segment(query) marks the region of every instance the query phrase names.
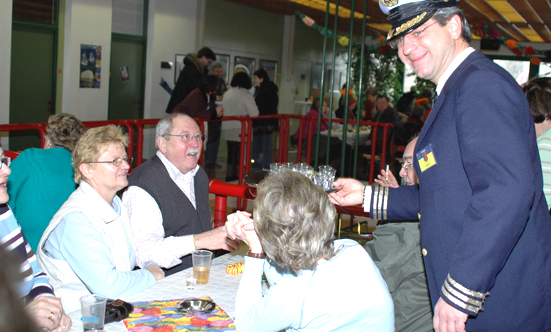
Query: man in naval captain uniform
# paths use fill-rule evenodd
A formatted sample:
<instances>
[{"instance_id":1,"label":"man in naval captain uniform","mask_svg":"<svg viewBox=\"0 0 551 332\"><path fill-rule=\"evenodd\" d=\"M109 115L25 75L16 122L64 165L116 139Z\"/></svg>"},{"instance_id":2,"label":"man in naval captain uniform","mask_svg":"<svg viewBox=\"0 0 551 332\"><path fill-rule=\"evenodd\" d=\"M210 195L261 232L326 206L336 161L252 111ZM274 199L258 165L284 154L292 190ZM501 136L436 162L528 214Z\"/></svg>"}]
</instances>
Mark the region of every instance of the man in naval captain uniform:
<instances>
[{"instance_id":1,"label":"man in naval captain uniform","mask_svg":"<svg viewBox=\"0 0 551 332\"><path fill-rule=\"evenodd\" d=\"M330 195L333 202L345 205L361 204L377 219L412 219L420 214L421 242L434 316L433 325L436 331L544 331L551 328L551 220L542 191L542 175L533 122L528 104L519 86L507 72L470 46L470 29L455 0L380 0L383 11L388 12L392 28L387 36L404 63L413 68L418 76L436 83L438 96L416 144L414 165L420 186L403 186L398 188L368 187L353 179L339 179L334 185L343 189Z\"/></svg>"}]
</instances>

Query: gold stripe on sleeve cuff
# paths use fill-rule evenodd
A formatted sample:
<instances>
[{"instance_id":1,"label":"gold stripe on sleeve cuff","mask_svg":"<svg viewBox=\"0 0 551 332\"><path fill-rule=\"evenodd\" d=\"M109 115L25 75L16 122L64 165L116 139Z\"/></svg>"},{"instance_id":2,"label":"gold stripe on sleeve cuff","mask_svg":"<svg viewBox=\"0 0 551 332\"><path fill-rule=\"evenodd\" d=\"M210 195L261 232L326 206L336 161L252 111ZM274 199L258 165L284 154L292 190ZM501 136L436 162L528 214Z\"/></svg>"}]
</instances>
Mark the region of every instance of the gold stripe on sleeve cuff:
<instances>
[{"instance_id":1,"label":"gold stripe on sleeve cuff","mask_svg":"<svg viewBox=\"0 0 551 332\"><path fill-rule=\"evenodd\" d=\"M374 192L373 192L372 211L372 218L375 219L379 219L378 213L379 211L377 207L379 198L380 190L380 186L378 185L374 185L373 188Z\"/></svg>"},{"instance_id":2,"label":"gold stripe on sleeve cuff","mask_svg":"<svg viewBox=\"0 0 551 332\"><path fill-rule=\"evenodd\" d=\"M462 308L471 312L475 315L481 310L478 308L465 303L454 297L450 295L447 291L443 285L442 287L442 291L444 296L449 300L461 308Z\"/></svg>"},{"instance_id":3,"label":"gold stripe on sleeve cuff","mask_svg":"<svg viewBox=\"0 0 551 332\"><path fill-rule=\"evenodd\" d=\"M453 289L449 284L447 279L443 285L443 289L445 289L449 293L464 302L472 305L476 307L481 308L482 306L482 301L479 301L471 298L461 293L457 290Z\"/></svg>"},{"instance_id":4,"label":"gold stripe on sleeve cuff","mask_svg":"<svg viewBox=\"0 0 551 332\"><path fill-rule=\"evenodd\" d=\"M387 205L388 201L389 187L384 187L383 205L383 211L382 209L383 216L383 220L387 220Z\"/></svg>"},{"instance_id":5,"label":"gold stripe on sleeve cuff","mask_svg":"<svg viewBox=\"0 0 551 332\"><path fill-rule=\"evenodd\" d=\"M468 295L472 297L479 298L483 301L484 301L485 297L489 295L489 293L482 293L467 289L467 288L458 283L448 274L447 279L446 281L450 283L453 287Z\"/></svg>"},{"instance_id":6,"label":"gold stripe on sleeve cuff","mask_svg":"<svg viewBox=\"0 0 551 332\"><path fill-rule=\"evenodd\" d=\"M460 307L471 312L476 315L479 311L483 310L482 306L484 302L485 298L490 293L483 293L470 290L456 282L452 277L448 274L447 278L441 288L443 295L450 301Z\"/></svg>"}]
</instances>

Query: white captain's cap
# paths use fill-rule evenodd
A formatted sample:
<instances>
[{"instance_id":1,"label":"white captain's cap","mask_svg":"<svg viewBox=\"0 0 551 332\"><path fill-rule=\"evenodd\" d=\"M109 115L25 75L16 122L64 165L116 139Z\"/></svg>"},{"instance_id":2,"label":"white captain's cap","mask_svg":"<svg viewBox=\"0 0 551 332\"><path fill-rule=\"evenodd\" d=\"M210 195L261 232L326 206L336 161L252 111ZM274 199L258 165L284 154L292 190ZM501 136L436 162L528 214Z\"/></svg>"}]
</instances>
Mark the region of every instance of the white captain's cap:
<instances>
[{"instance_id":1,"label":"white captain's cap","mask_svg":"<svg viewBox=\"0 0 551 332\"><path fill-rule=\"evenodd\" d=\"M384 14L388 14L388 20L392 25L392 27L388 34L387 39L392 40L408 34L431 18L437 10L441 8L457 6L457 0L379 0L379 5Z\"/></svg>"}]
</instances>

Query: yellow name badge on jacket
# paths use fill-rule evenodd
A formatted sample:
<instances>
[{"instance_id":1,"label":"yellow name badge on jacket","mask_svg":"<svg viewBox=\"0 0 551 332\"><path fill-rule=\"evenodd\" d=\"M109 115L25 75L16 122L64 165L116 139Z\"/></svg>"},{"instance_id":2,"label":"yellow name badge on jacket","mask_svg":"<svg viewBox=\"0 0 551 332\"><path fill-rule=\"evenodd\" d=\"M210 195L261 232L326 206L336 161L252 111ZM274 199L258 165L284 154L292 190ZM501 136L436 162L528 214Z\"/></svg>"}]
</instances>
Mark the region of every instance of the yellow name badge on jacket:
<instances>
[{"instance_id":1,"label":"yellow name badge on jacket","mask_svg":"<svg viewBox=\"0 0 551 332\"><path fill-rule=\"evenodd\" d=\"M431 144L430 144L424 148L420 151L416 153L416 154L421 172L423 172L436 164L434 153L433 153Z\"/></svg>"}]
</instances>

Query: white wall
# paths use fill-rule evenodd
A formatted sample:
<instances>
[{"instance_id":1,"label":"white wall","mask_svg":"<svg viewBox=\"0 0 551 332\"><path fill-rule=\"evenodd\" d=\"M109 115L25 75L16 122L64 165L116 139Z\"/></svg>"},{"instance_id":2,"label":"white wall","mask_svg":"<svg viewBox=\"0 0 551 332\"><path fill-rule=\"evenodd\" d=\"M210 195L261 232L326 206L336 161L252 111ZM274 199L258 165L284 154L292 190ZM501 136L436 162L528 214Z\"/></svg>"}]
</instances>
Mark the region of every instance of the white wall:
<instances>
[{"instance_id":1,"label":"white wall","mask_svg":"<svg viewBox=\"0 0 551 332\"><path fill-rule=\"evenodd\" d=\"M63 91L62 112L71 113L81 120L85 121L94 120L103 120L107 119L108 108L109 76L111 44L112 0L97 0L93 1L83 0L66 0L65 13L64 42L63 81ZM80 77L80 58L81 44L98 45L102 46L101 65L101 85L100 89L79 87Z\"/></svg>"},{"instance_id":2,"label":"white wall","mask_svg":"<svg viewBox=\"0 0 551 332\"><path fill-rule=\"evenodd\" d=\"M10 89L10 69L12 25L12 1L2 1L0 4L0 31L3 31L0 34L0 123L5 124L9 123L9 111ZM7 137L2 137L1 142L1 146L8 146Z\"/></svg>"},{"instance_id":3,"label":"white wall","mask_svg":"<svg viewBox=\"0 0 551 332\"><path fill-rule=\"evenodd\" d=\"M221 0L209 0L206 5L205 24L205 46L209 47L216 53L230 55L230 81L232 76L235 56L249 57L256 59L255 69L259 68L260 59L278 61L278 78L275 83L279 86L281 74L281 57L283 37L283 16L230 2Z\"/></svg>"},{"instance_id":4,"label":"white wall","mask_svg":"<svg viewBox=\"0 0 551 332\"><path fill-rule=\"evenodd\" d=\"M146 69L146 90L144 113L144 118L159 118L165 116L165 112L170 96L159 84L162 77L173 89L174 85L174 65L172 69L161 69L161 61L175 62L175 54L184 54L195 52L195 44L197 0L150 0Z\"/></svg>"},{"instance_id":5,"label":"white wall","mask_svg":"<svg viewBox=\"0 0 551 332\"><path fill-rule=\"evenodd\" d=\"M171 96L159 85L162 78L174 89L174 74L175 66L171 69L161 69L161 61L175 62L175 54L186 54L195 52L197 21L197 0L149 0L149 15L147 47L145 92L144 101L144 118L161 118L166 115L165 111ZM154 129L145 129L144 134L144 158L148 158L155 153Z\"/></svg>"}]
</instances>

